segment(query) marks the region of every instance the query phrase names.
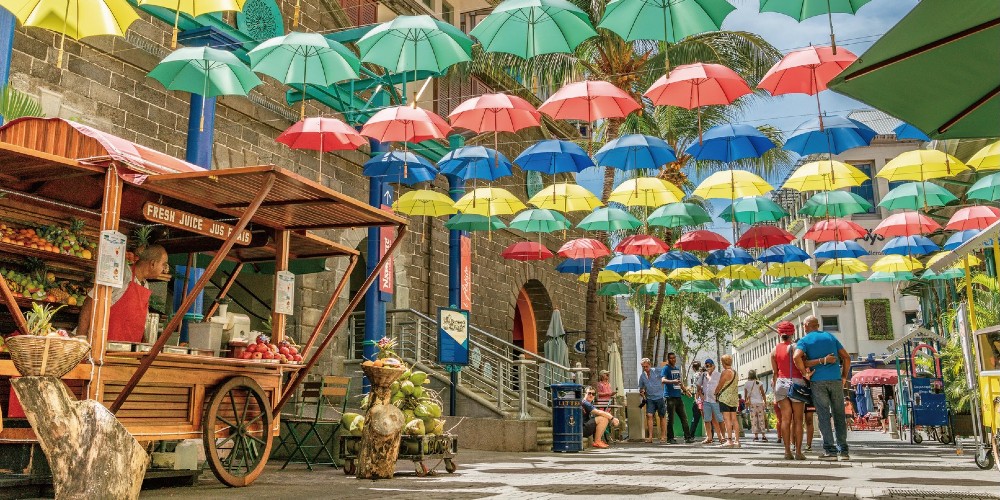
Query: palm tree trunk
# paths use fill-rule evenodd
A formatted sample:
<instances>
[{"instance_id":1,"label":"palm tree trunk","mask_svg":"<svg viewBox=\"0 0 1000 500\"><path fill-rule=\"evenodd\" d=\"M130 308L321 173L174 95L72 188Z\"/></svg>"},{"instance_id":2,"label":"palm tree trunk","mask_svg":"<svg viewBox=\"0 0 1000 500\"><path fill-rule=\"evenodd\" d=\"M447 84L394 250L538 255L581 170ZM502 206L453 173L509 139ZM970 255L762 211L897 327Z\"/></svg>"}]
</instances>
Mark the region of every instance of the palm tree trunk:
<instances>
[{"instance_id":1,"label":"palm tree trunk","mask_svg":"<svg viewBox=\"0 0 1000 500\"><path fill-rule=\"evenodd\" d=\"M586 338L586 366L591 369L591 373L597 373L601 368L598 354L603 348L604 332L599 330L599 312L598 299L596 294L597 288L597 274L603 269L603 265L599 265L595 258L587 288L585 320ZM614 179L614 169L605 166L604 175L604 181L602 189L602 201L607 202L613 189ZM607 235L603 234L598 237L606 242Z\"/></svg>"}]
</instances>

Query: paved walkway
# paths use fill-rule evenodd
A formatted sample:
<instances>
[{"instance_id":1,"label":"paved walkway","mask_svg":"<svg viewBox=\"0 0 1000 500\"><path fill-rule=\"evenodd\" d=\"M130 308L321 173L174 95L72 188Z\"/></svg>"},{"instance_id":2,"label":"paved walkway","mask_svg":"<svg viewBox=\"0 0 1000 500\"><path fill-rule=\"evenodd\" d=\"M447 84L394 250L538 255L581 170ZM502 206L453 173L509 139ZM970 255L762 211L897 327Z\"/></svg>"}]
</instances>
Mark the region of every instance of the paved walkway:
<instances>
[{"instance_id":1,"label":"paved walkway","mask_svg":"<svg viewBox=\"0 0 1000 500\"><path fill-rule=\"evenodd\" d=\"M339 470L323 466L312 472L299 465L283 470L270 466L256 483L247 489L224 489L208 472L196 487L145 491L143 497L232 498L441 498L465 500L483 498L549 499L564 498L711 498L744 499L822 497L916 499L939 498L1000 498L1000 470L980 471L969 454L957 455L954 447L937 444L908 445L875 432L851 432L852 462L830 462L815 460L820 441L806 461L784 461L779 443L746 442L741 450L695 445L620 444L606 450L591 450L576 454L460 452L456 474L446 474L442 463L436 476L416 477L409 462L399 462L397 478L386 481L362 481L345 475Z\"/></svg>"}]
</instances>

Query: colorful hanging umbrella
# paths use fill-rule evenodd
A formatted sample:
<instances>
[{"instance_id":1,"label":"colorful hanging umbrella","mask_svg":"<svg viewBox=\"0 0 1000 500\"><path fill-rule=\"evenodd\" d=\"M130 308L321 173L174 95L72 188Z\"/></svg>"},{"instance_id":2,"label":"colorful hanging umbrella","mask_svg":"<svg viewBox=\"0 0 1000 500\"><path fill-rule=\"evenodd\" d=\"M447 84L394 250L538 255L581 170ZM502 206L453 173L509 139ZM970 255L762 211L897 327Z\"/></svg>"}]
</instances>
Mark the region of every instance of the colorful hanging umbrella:
<instances>
[{"instance_id":1,"label":"colorful hanging umbrella","mask_svg":"<svg viewBox=\"0 0 1000 500\"><path fill-rule=\"evenodd\" d=\"M354 128L340 120L334 118L320 117L310 117L295 123L279 135L275 140L293 149L304 149L325 152L340 150L354 150L368 143L367 139L360 135Z\"/></svg>"},{"instance_id":2,"label":"colorful hanging umbrella","mask_svg":"<svg viewBox=\"0 0 1000 500\"><path fill-rule=\"evenodd\" d=\"M964 278L965 274L963 269L955 267L953 267L936 274L932 269L926 269L921 275L921 279L932 280L940 280L959 279Z\"/></svg>"},{"instance_id":3,"label":"colorful hanging umbrella","mask_svg":"<svg viewBox=\"0 0 1000 500\"><path fill-rule=\"evenodd\" d=\"M717 233L706 230L695 230L682 235L674 245L675 248L690 251L708 251L728 248L731 244L726 238Z\"/></svg>"},{"instance_id":4,"label":"colorful hanging umbrella","mask_svg":"<svg viewBox=\"0 0 1000 500\"><path fill-rule=\"evenodd\" d=\"M905 271L901 272L883 272L879 271L871 274L866 280L870 282L890 282L907 281L913 279L913 273Z\"/></svg>"},{"instance_id":5,"label":"colorful hanging umbrella","mask_svg":"<svg viewBox=\"0 0 1000 500\"><path fill-rule=\"evenodd\" d=\"M641 169L655 169L677 160L674 150L662 139L655 137L638 134L628 134L612 140L599 149L594 156L597 165L615 168L625 171Z\"/></svg>"},{"instance_id":6,"label":"colorful hanging umbrella","mask_svg":"<svg viewBox=\"0 0 1000 500\"><path fill-rule=\"evenodd\" d=\"M438 163L442 174L455 176L465 180L474 179L480 179L488 181L492 181L512 174L512 164L503 154L495 150L481 146L464 146L453 150L444 155Z\"/></svg>"},{"instance_id":7,"label":"colorful hanging umbrella","mask_svg":"<svg viewBox=\"0 0 1000 500\"><path fill-rule=\"evenodd\" d=\"M867 213L873 208L869 202L855 193L848 191L827 191L817 193L810 198L797 213L814 217L843 217L854 214Z\"/></svg>"},{"instance_id":8,"label":"colorful hanging umbrella","mask_svg":"<svg viewBox=\"0 0 1000 500\"><path fill-rule=\"evenodd\" d=\"M985 229L999 220L1000 220L1000 209L989 206L971 206L960 209L954 213L946 225L945 229L959 231L974 229L979 230Z\"/></svg>"},{"instance_id":9,"label":"colorful hanging umbrella","mask_svg":"<svg viewBox=\"0 0 1000 500\"><path fill-rule=\"evenodd\" d=\"M865 277L858 273L847 274L841 273L837 273L821 277L819 285L824 286L844 286L859 283L866 281Z\"/></svg>"},{"instance_id":10,"label":"colorful hanging umbrella","mask_svg":"<svg viewBox=\"0 0 1000 500\"><path fill-rule=\"evenodd\" d=\"M809 253L792 244L785 244L772 247L767 249L758 256L758 261L765 263L779 263L802 262L810 259Z\"/></svg>"},{"instance_id":11,"label":"colorful hanging umbrella","mask_svg":"<svg viewBox=\"0 0 1000 500\"><path fill-rule=\"evenodd\" d=\"M587 39L597 35L586 12L566 0L506 0L494 7L489 15L475 26L470 33L479 41L485 52L491 53L495 52L513 54L526 60L538 55L553 53L572 53L579 44Z\"/></svg>"},{"instance_id":12,"label":"colorful hanging umbrella","mask_svg":"<svg viewBox=\"0 0 1000 500\"><path fill-rule=\"evenodd\" d=\"M689 268L702 265L702 263L694 254L679 250L671 250L655 259L652 263L653 267L661 269L676 269Z\"/></svg>"},{"instance_id":13,"label":"colorful hanging umbrella","mask_svg":"<svg viewBox=\"0 0 1000 500\"><path fill-rule=\"evenodd\" d=\"M674 43L689 36L705 32L719 30L723 21L735 8L730 3L723 0L687 0L680 2L673 0L614 0L605 7L603 16L598 26L616 33L628 42L636 40L656 40L670 43Z\"/></svg>"},{"instance_id":14,"label":"colorful hanging umbrella","mask_svg":"<svg viewBox=\"0 0 1000 500\"><path fill-rule=\"evenodd\" d=\"M910 182L898 185L889 191L882 199L878 205L889 210L905 209L916 210L921 208L943 206L958 199L953 194L942 186L926 181L920 182Z\"/></svg>"},{"instance_id":15,"label":"colorful hanging umbrella","mask_svg":"<svg viewBox=\"0 0 1000 500\"><path fill-rule=\"evenodd\" d=\"M711 175L700 183L691 195L706 199L727 199L734 200L739 198L763 195L773 190L772 186L755 174L742 170L722 170Z\"/></svg>"},{"instance_id":16,"label":"colorful hanging umbrella","mask_svg":"<svg viewBox=\"0 0 1000 500\"><path fill-rule=\"evenodd\" d=\"M1000 169L1000 141L996 141L986 146L973 155L967 163L968 166L979 171L995 170Z\"/></svg>"},{"instance_id":17,"label":"colorful hanging umbrella","mask_svg":"<svg viewBox=\"0 0 1000 500\"><path fill-rule=\"evenodd\" d=\"M740 237L736 243L737 246L745 248L758 248L765 249L773 246L790 243L797 238L787 231L779 227L771 225L759 225L752 227Z\"/></svg>"},{"instance_id":18,"label":"colorful hanging umbrella","mask_svg":"<svg viewBox=\"0 0 1000 500\"><path fill-rule=\"evenodd\" d=\"M651 264L643 257L635 255L618 254L613 257L603 269L620 273L624 273L634 271L639 271L652 268Z\"/></svg>"},{"instance_id":19,"label":"colorful hanging umbrella","mask_svg":"<svg viewBox=\"0 0 1000 500\"><path fill-rule=\"evenodd\" d=\"M471 50L474 42L459 29L446 22L438 20L428 15L405 16L400 14L389 21L379 24L365 34L356 42L363 62L375 64L384 68L391 73L400 73L414 71L427 71L439 74L455 64L471 61Z\"/></svg>"},{"instance_id":20,"label":"colorful hanging umbrella","mask_svg":"<svg viewBox=\"0 0 1000 500\"><path fill-rule=\"evenodd\" d=\"M557 251L558 255L574 259L579 259L584 258L589 259L593 259L610 255L609 249L601 242L595 239L585 238L581 238L568 241Z\"/></svg>"},{"instance_id":21,"label":"colorful hanging umbrella","mask_svg":"<svg viewBox=\"0 0 1000 500\"><path fill-rule=\"evenodd\" d=\"M699 293L712 293L721 291L716 285L710 281L700 280L695 280L693 281L689 281L683 284L678 290L678 292Z\"/></svg>"},{"instance_id":22,"label":"colorful hanging umbrella","mask_svg":"<svg viewBox=\"0 0 1000 500\"><path fill-rule=\"evenodd\" d=\"M607 232L611 231L635 229L643 225L640 221L629 213L623 210L615 208L604 207L595 210L578 223L578 228L590 231L602 231Z\"/></svg>"},{"instance_id":23,"label":"colorful hanging umbrella","mask_svg":"<svg viewBox=\"0 0 1000 500\"><path fill-rule=\"evenodd\" d=\"M754 263L755 259L750 254L741 248L737 247L728 247L728 248L712 251L705 259L705 264L717 266L725 266Z\"/></svg>"},{"instance_id":24,"label":"colorful hanging umbrella","mask_svg":"<svg viewBox=\"0 0 1000 500\"><path fill-rule=\"evenodd\" d=\"M797 168L788 178L782 187L786 189L793 189L799 191L826 191L859 186L870 178L854 166L837 161L829 160L822 160L807 163Z\"/></svg>"},{"instance_id":25,"label":"colorful hanging umbrella","mask_svg":"<svg viewBox=\"0 0 1000 500\"><path fill-rule=\"evenodd\" d=\"M509 224L509 227L515 229L525 232L546 233L557 231L565 230L571 227L570 221L564 216L555 210L537 209L527 209L517 214Z\"/></svg>"},{"instance_id":26,"label":"colorful hanging umbrella","mask_svg":"<svg viewBox=\"0 0 1000 500\"><path fill-rule=\"evenodd\" d=\"M786 15L800 22L806 19L827 14L830 27L830 38L834 53L837 53L836 42L833 27L833 13L856 14L858 9L866 4L871 0L760 0L760 12L775 12Z\"/></svg>"},{"instance_id":27,"label":"colorful hanging umbrella","mask_svg":"<svg viewBox=\"0 0 1000 500\"><path fill-rule=\"evenodd\" d=\"M886 255L871 265L871 270L875 272L885 272L889 273L904 272L910 272L922 269L923 265L916 258L906 255Z\"/></svg>"},{"instance_id":28,"label":"colorful hanging umbrella","mask_svg":"<svg viewBox=\"0 0 1000 500\"><path fill-rule=\"evenodd\" d=\"M477 133L494 132L517 132L523 129L540 126L540 113L527 101L521 97L500 93L473 97L461 103L448 115L453 127L471 130Z\"/></svg>"},{"instance_id":29,"label":"colorful hanging umbrella","mask_svg":"<svg viewBox=\"0 0 1000 500\"><path fill-rule=\"evenodd\" d=\"M682 281L694 281L715 279L716 275L711 268L704 266L698 266L690 268L682 268L676 269L670 272L667 277L671 280Z\"/></svg>"},{"instance_id":30,"label":"colorful hanging umbrella","mask_svg":"<svg viewBox=\"0 0 1000 500\"><path fill-rule=\"evenodd\" d=\"M817 222L806 233L802 238L812 240L817 242L840 241L854 240L865 236L867 232L864 228L854 222L843 219L834 218Z\"/></svg>"},{"instance_id":31,"label":"colorful hanging umbrella","mask_svg":"<svg viewBox=\"0 0 1000 500\"><path fill-rule=\"evenodd\" d=\"M739 265L732 265L722 268L716 275L717 278L734 280L758 280L761 278L762 274L760 270L752 265L741 264Z\"/></svg>"},{"instance_id":32,"label":"colorful hanging umbrella","mask_svg":"<svg viewBox=\"0 0 1000 500\"><path fill-rule=\"evenodd\" d=\"M606 269L602 269L598 274L596 282L599 284L611 283L621 281L622 277L618 272ZM586 273L578 278L578 282L587 283L590 279L590 273Z\"/></svg>"},{"instance_id":33,"label":"colorful hanging umbrella","mask_svg":"<svg viewBox=\"0 0 1000 500\"><path fill-rule=\"evenodd\" d=\"M436 177L438 172L434 165L424 157L412 153L401 151L390 151L371 158L364 165L363 174L369 177L384 177L387 182L399 182L411 186L421 182L429 181Z\"/></svg>"},{"instance_id":34,"label":"colorful hanging umbrella","mask_svg":"<svg viewBox=\"0 0 1000 500\"><path fill-rule=\"evenodd\" d=\"M877 132L859 121L836 115L813 118L798 126L787 138L783 148L797 153L802 156L821 153L835 155L854 148L868 146L877 134Z\"/></svg>"},{"instance_id":35,"label":"colorful hanging umbrella","mask_svg":"<svg viewBox=\"0 0 1000 500\"><path fill-rule=\"evenodd\" d=\"M562 182L545 187L528 200L529 204L539 208L543 208L555 210L565 213L580 211L589 212L604 205L596 196L584 187L568 182Z\"/></svg>"},{"instance_id":36,"label":"colorful hanging umbrella","mask_svg":"<svg viewBox=\"0 0 1000 500\"><path fill-rule=\"evenodd\" d=\"M137 5L144 6L153 6L175 11L175 15L171 45L171 50L176 49L177 43L179 17L181 13L187 14L192 17L197 17L206 14L218 12L233 11L242 11L244 6L244 0L139 0Z\"/></svg>"},{"instance_id":37,"label":"colorful hanging umbrella","mask_svg":"<svg viewBox=\"0 0 1000 500\"><path fill-rule=\"evenodd\" d=\"M942 227L927 216L916 212L902 212L891 215L880 222L873 230L874 233L885 237L900 236L907 236L931 233Z\"/></svg>"},{"instance_id":38,"label":"colorful hanging umbrella","mask_svg":"<svg viewBox=\"0 0 1000 500\"><path fill-rule=\"evenodd\" d=\"M900 181L924 181L937 178L950 177L969 169L969 167L953 156L937 150L914 150L905 152L897 156L880 169L876 175L891 182Z\"/></svg>"},{"instance_id":39,"label":"colorful hanging umbrella","mask_svg":"<svg viewBox=\"0 0 1000 500\"><path fill-rule=\"evenodd\" d=\"M361 129L361 134L381 142L419 142L427 140L445 138L452 130L445 120L432 112L420 107L406 106L396 106L380 110L368 119Z\"/></svg>"},{"instance_id":40,"label":"colorful hanging umbrella","mask_svg":"<svg viewBox=\"0 0 1000 500\"><path fill-rule=\"evenodd\" d=\"M627 272L623 276L623 280L630 283L637 284L644 284L656 283L666 281L667 277L663 272L658 269L653 268L644 270Z\"/></svg>"},{"instance_id":41,"label":"colorful hanging umbrella","mask_svg":"<svg viewBox=\"0 0 1000 500\"><path fill-rule=\"evenodd\" d=\"M527 208L521 201L507 190L500 188L487 187L479 188L467 193L455 203L455 208L460 212L468 214L475 214L487 216L514 214Z\"/></svg>"},{"instance_id":42,"label":"colorful hanging umbrella","mask_svg":"<svg viewBox=\"0 0 1000 500\"><path fill-rule=\"evenodd\" d=\"M772 141L755 127L745 124L726 124L713 127L704 133L702 139L697 143L693 143L684 151L688 154L698 160L713 160L721 162L733 162L748 158L759 158L766 152L776 147Z\"/></svg>"},{"instance_id":43,"label":"colorful hanging umbrella","mask_svg":"<svg viewBox=\"0 0 1000 500\"><path fill-rule=\"evenodd\" d=\"M859 273L868 271L868 266L863 262L856 258L838 258L828 260L818 267L817 273L822 274L844 274Z\"/></svg>"},{"instance_id":44,"label":"colorful hanging umbrella","mask_svg":"<svg viewBox=\"0 0 1000 500\"><path fill-rule=\"evenodd\" d=\"M775 96L787 94L800 94L815 95L827 89L827 84L845 68L857 59L856 55L845 49L841 49L834 53L831 47L821 46L809 46L789 53L767 72L757 87L763 89Z\"/></svg>"},{"instance_id":45,"label":"colorful hanging umbrella","mask_svg":"<svg viewBox=\"0 0 1000 500\"><path fill-rule=\"evenodd\" d=\"M648 256L660 254L670 251L669 245L653 235L636 234L628 237L622 240L615 248L615 252L623 254Z\"/></svg>"},{"instance_id":46,"label":"colorful hanging umbrella","mask_svg":"<svg viewBox=\"0 0 1000 500\"><path fill-rule=\"evenodd\" d=\"M942 251L930 257L925 264L925 268L930 268L934 264L951 253L950 251ZM961 259L963 260L968 259L969 265L972 266L976 266L980 264L981 260L974 255L971 254ZM960 268L964 265L964 262L956 264L955 263L955 267Z\"/></svg>"},{"instance_id":47,"label":"colorful hanging umbrella","mask_svg":"<svg viewBox=\"0 0 1000 500\"><path fill-rule=\"evenodd\" d=\"M487 217L482 215L459 213L449 218L445 225L449 230L469 231L469 232L498 230L507 227L499 217Z\"/></svg>"},{"instance_id":48,"label":"colorful hanging umbrella","mask_svg":"<svg viewBox=\"0 0 1000 500\"><path fill-rule=\"evenodd\" d=\"M623 283L612 283L602 287L597 291L597 295L602 296L613 296L630 295L631 293L629 286Z\"/></svg>"},{"instance_id":49,"label":"colorful hanging umbrella","mask_svg":"<svg viewBox=\"0 0 1000 500\"><path fill-rule=\"evenodd\" d=\"M553 257L552 252L542 245L536 242L523 241L515 243L507 247L501 252L501 256L507 259L522 261L544 260Z\"/></svg>"},{"instance_id":50,"label":"colorful hanging umbrella","mask_svg":"<svg viewBox=\"0 0 1000 500\"><path fill-rule=\"evenodd\" d=\"M772 263L768 265L765 275L778 278L789 277L802 277L810 275L813 271L811 267L803 262L788 262L786 263Z\"/></svg>"},{"instance_id":51,"label":"colorful hanging umbrella","mask_svg":"<svg viewBox=\"0 0 1000 500\"><path fill-rule=\"evenodd\" d=\"M560 273L569 274L575 274L577 275L591 272L593 264L593 259L588 259L584 258L576 259L571 258L563 261L556 266L556 271Z\"/></svg>"},{"instance_id":52,"label":"colorful hanging umbrella","mask_svg":"<svg viewBox=\"0 0 1000 500\"><path fill-rule=\"evenodd\" d=\"M728 284L727 289L731 291L742 291L759 290L767 288L767 285L759 279L734 279Z\"/></svg>"},{"instance_id":53,"label":"colorful hanging umbrella","mask_svg":"<svg viewBox=\"0 0 1000 500\"><path fill-rule=\"evenodd\" d=\"M736 200L722 211L719 217L726 222L736 222L748 224L755 224L761 222L774 222L789 215L787 211L771 199L767 197L759 196L751 196Z\"/></svg>"},{"instance_id":54,"label":"colorful hanging umbrella","mask_svg":"<svg viewBox=\"0 0 1000 500\"><path fill-rule=\"evenodd\" d=\"M772 282L770 286L774 288L785 289L800 288L812 285L810 281L807 277L781 277Z\"/></svg>"},{"instance_id":55,"label":"colorful hanging umbrella","mask_svg":"<svg viewBox=\"0 0 1000 500\"><path fill-rule=\"evenodd\" d=\"M893 129L897 140L915 140L923 142L929 142L930 138L922 131L910 124L905 122L902 122Z\"/></svg>"},{"instance_id":56,"label":"colorful hanging umbrella","mask_svg":"<svg viewBox=\"0 0 1000 500\"><path fill-rule=\"evenodd\" d=\"M883 254L890 255L913 255L917 256L924 255L938 251L940 247L928 238L920 235L913 235L911 236L897 236L887 241L881 250Z\"/></svg>"},{"instance_id":57,"label":"colorful hanging umbrella","mask_svg":"<svg viewBox=\"0 0 1000 500\"><path fill-rule=\"evenodd\" d=\"M688 226L695 226L706 223L711 222L712 218L705 209L698 205L691 203L678 202L664 205L653 211L647 218L647 223L652 226L658 226L672 228Z\"/></svg>"},{"instance_id":58,"label":"colorful hanging umbrella","mask_svg":"<svg viewBox=\"0 0 1000 500\"><path fill-rule=\"evenodd\" d=\"M528 171L536 171L550 175L571 172L576 173L595 165L583 148L573 142L553 139L537 142L526 149L514 160L515 164Z\"/></svg>"},{"instance_id":59,"label":"colorful hanging umbrella","mask_svg":"<svg viewBox=\"0 0 1000 500\"><path fill-rule=\"evenodd\" d=\"M1000 200L1000 173L994 173L981 178L972 185L966 192L966 198L970 200L976 200L995 201Z\"/></svg>"},{"instance_id":60,"label":"colorful hanging umbrella","mask_svg":"<svg viewBox=\"0 0 1000 500\"><path fill-rule=\"evenodd\" d=\"M854 241L829 241L822 244L815 250L814 254L817 259L855 258L870 254L861 245Z\"/></svg>"},{"instance_id":61,"label":"colorful hanging umbrella","mask_svg":"<svg viewBox=\"0 0 1000 500\"><path fill-rule=\"evenodd\" d=\"M425 216L434 217L455 214L454 202L445 194L429 190L413 190L405 193L396 200L392 205L393 210L411 216Z\"/></svg>"},{"instance_id":62,"label":"colorful hanging umbrella","mask_svg":"<svg viewBox=\"0 0 1000 500\"><path fill-rule=\"evenodd\" d=\"M667 181L653 177L640 177L624 181L612 191L608 199L609 202L616 202L627 206L658 207L670 203L678 203L684 196L683 191Z\"/></svg>"},{"instance_id":63,"label":"colorful hanging umbrella","mask_svg":"<svg viewBox=\"0 0 1000 500\"><path fill-rule=\"evenodd\" d=\"M970 229L958 231L951 235L946 241L943 247L944 250L952 251L956 249L979 234L982 231L978 229Z\"/></svg>"},{"instance_id":64,"label":"colorful hanging umbrella","mask_svg":"<svg viewBox=\"0 0 1000 500\"><path fill-rule=\"evenodd\" d=\"M554 119L573 120L578 120L590 123L605 119L622 118L642 107L626 92L605 81L585 81L567 84L554 93L539 106L538 110Z\"/></svg>"},{"instance_id":65,"label":"colorful hanging umbrella","mask_svg":"<svg viewBox=\"0 0 1000 500\"><path fill-rule=\"evenodd\" d=\"M99 0L80 3L67 0L6 0L1 5L15 17L26 27L37 27L53 31L60 34L60 41L56 67L61 68L66 35L76 40L87 37L105 35L123 37L131 24L139 18L134 9L126 0Z\"/></svg>"},{"instance_id":66,"label":"colorful hanging umbrella","mask_svg":"<svg viewBox=\"0 0 1000 500\"><path fill-rule=\"evenodd\" d=\"M669 105L681 107L685 109L698 109L698 119L699 141L703 140L701 129L701 107L708 105L730 105L738 98L753 92L741 76L728 67L718 64L695 63L675 67L670 73L657 80L644 95L655 105ZM645 0L628 0L634 3L651 4ZM659 3L672 5L669 1L665 0ZM719 2L729 6L728 2Z\"/></svg>"},{"instance_id":67,"label":"colorful hanging umbrella","mask_svg":"<svg viewBox=\"0 0 1000 500\"><path fill-rule=\"evenodd\" d=\"M664 296L671 296L677 294L677 291L673 286L668 283L649 283L639 288L638 293L645 295L658 295L662 286L664 290Z\"/></svg>"}]
</instances>

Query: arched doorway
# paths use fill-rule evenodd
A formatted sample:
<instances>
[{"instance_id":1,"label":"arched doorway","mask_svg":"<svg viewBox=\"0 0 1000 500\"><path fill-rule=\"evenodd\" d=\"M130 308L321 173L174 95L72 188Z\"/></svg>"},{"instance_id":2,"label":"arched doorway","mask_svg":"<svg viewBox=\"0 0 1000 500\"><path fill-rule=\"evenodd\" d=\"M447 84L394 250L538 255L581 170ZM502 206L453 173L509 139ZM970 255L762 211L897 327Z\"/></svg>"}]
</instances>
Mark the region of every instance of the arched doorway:
<instances>
[{"instance_id":1,"label":"arched doorway","mask_svg":"<svg viewBox=\"0 0 1000 500\"><path fill-rule=\"evenodd\" d=\"M512 343L532 353L539 353L539 347L544 341L544 337L550 322L552 311L552 304L544 285L536 280L530 280L519 290L514 311L514 318L511 337Z\"/></svg>"}]
</instances>

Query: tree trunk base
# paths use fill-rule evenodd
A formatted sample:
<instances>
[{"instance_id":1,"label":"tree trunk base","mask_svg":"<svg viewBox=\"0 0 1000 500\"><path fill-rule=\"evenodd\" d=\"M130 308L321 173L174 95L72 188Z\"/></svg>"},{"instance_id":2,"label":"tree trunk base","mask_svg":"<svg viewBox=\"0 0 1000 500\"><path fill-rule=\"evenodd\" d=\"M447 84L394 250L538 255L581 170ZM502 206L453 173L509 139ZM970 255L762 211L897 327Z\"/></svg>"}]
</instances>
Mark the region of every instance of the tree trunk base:
<instances>
[{"instance_id":1,"label":"tree trunk base","mask_svg":"<svg viewBox=\"0 0 1000 500\"><path fill-rule=\"evenodd\" d=\"M365 423L359 448L359 453L357 463L357 479L391 479L394 475L396 462L398 457L402 429L405 424L403 413L389 402L389 387L377 387L373 387L372 402L365 415Z\"/></svg>"},{"instance_id":2,"label":"tree trunk base","mask_svg":"<svg viewBox=\"0 0 1000 500\"><path fill-rule=\"evenodd\" d=\"M138 498L150 457L137 441L103 405L94 400L76 401L59 378L43 376L14 378L11 382L50 466L56 499L91 499L98 498L133 499Z\"/></svg>"}]
</instances>

